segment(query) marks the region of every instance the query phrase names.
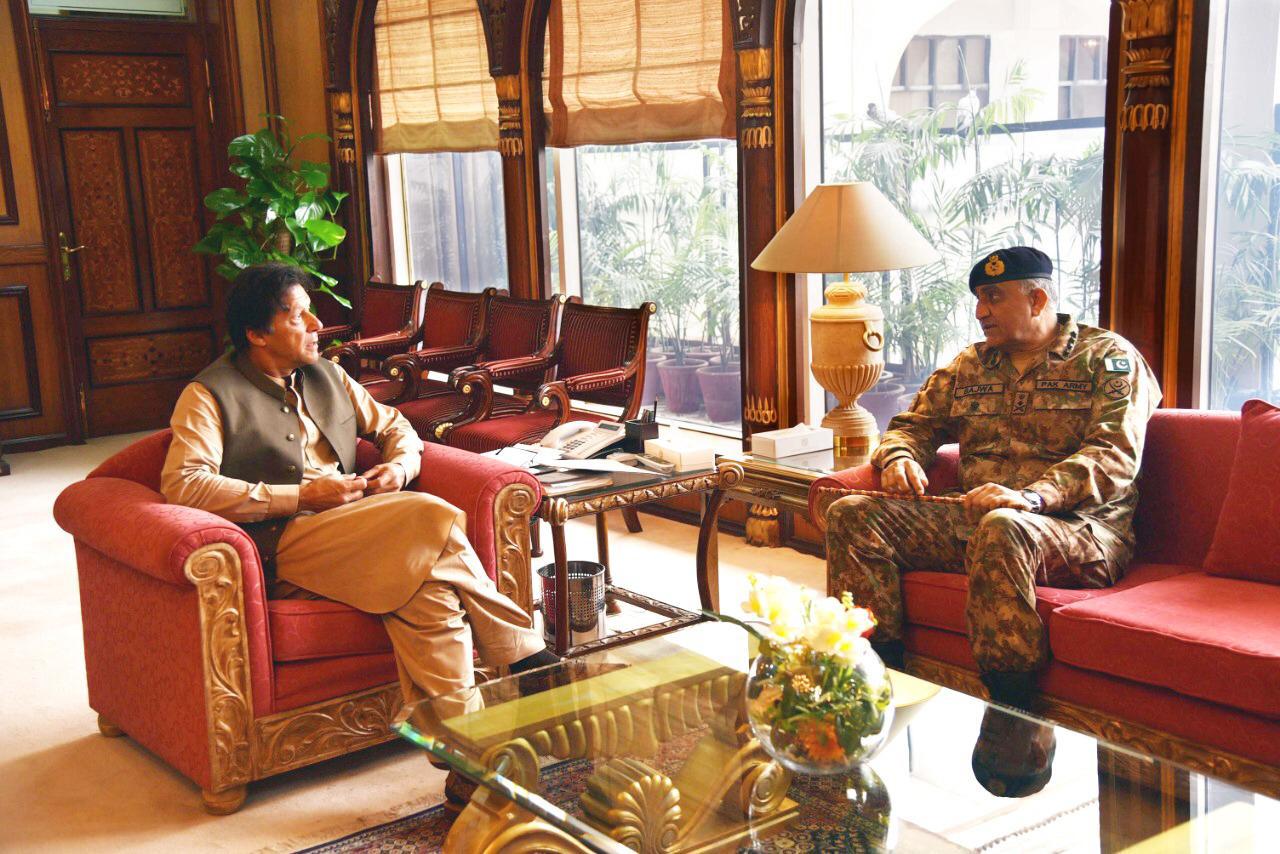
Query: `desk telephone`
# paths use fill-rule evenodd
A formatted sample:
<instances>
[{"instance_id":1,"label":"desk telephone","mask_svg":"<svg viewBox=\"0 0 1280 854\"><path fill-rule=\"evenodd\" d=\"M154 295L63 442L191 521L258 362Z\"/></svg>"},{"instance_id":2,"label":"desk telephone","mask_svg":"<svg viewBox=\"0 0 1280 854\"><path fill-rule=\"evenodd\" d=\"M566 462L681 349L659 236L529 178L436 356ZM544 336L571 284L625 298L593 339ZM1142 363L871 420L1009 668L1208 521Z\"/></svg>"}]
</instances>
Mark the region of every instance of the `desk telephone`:
<instances>
[{"instance_id":1,"label":"desk telephone","mask_svg":"<svg viewBox=\"0 0 1280 854\"><path fill-rule=\"evenodd\" d=\"M622 443L625 439L624 425L618 422L604 421L598 423L587 421L572 421L561 425L551 431L540 441L541 446L560 449L565 459L584 460L598 455Z\"/></svg>"}]
</instances>

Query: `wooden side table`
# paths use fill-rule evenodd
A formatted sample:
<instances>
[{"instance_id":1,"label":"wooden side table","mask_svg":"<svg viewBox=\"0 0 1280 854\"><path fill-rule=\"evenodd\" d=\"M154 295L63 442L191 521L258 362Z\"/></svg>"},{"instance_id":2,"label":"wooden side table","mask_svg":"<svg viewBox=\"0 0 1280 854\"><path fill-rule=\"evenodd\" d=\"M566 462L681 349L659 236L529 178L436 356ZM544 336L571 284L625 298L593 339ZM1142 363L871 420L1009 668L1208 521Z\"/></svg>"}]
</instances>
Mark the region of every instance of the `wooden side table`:
<instances>
[{"instance_id":1,"label":"wooden side table","mask_svg":"<svg viewBox=\"0 0 1280 854\"><path fill-rule=\"evenodd\" d=\"M780 458L772 458L745 453L724 455L719 458L721 462L731 462L740 465L744 473L742 480L730 490L727 497L747 502L746 540L749 545L760 547L777 547L782 543L778 511L783 510L807 516L810 485L819 478L869 461L869 454L836 455L832 449Z\"/></svg>"},{"instance_id":2,"label":"wooden side table","mask_svg":"<svg viewBox=\"0 0 1280 854\"><path fill-rule=\"evenodd\" d=\"M713 469L668 475L641 484L612 486L576 494L543 498L536 515L550 524L555 564L555 652L562 656L574 656L630 642L640 637L664 633L707 619L701 615L623 588L613 586L609 566L607 539L601 532L605 511L630 507L687 494L702 493L702 510L696 558L696 569L701 608L718 611L718 561L717 520L726 493L743 480L743 466L737 461L723 460ZM598 639L570 647L568 573L564 526L568 520L588 515L597 515L597 544L600 562L606 566L606 595L668 618L662 622Z\"/></svg>"}]
</instances>

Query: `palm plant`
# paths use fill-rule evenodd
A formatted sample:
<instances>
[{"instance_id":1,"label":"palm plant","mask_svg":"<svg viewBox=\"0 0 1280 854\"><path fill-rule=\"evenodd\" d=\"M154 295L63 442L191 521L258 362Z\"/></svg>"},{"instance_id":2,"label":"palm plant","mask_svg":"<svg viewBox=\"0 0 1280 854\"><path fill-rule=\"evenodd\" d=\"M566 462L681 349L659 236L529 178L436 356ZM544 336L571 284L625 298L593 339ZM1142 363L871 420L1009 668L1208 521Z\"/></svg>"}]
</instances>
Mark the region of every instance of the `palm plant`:
<instances>
[{"instance_id":1,"label":"palm plant","mask_svg":"<svg viewBox=\"0 0 1280 854\"><path fill-rule=\"evenodd\" d=\"M1213 309L1213 342L1214 406L1235 405L1250 362L1257 365L1257 395L1271 400L1275 392L1274 362L1280 346L1280 133L1272 132L1257 136L1234 138L1224 145L1221 185L1222 197L1244 227L1231 229L1219 242Z\"/></svg>"}]
</instances>

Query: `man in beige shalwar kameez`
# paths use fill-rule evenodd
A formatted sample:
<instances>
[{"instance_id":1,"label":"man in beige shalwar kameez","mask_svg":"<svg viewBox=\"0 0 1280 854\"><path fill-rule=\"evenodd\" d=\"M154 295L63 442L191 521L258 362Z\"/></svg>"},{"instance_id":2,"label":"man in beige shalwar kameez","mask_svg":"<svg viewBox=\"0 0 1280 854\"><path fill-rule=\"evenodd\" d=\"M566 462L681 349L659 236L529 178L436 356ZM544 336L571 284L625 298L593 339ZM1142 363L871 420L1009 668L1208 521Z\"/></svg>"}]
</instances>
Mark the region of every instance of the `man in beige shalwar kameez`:
<instances>
[{"instance_id":1,"label":"man in beige shalwar kameez","mask_svg":"<svg viewBox=\"0 0 1280 854\"><path fill-rule=\"evenodd\" d=\"M267 568L272 597L326 597L381 616L394 648L405 702L473 687L473 640L484 662L521 671L555 661L524 611L497 589L466 540L464 514L440 498L401 489L418 475L423 444L402 414L379 403L335 365L319 358L319 321L310 311L305 274L295 268L274 263L242 271L228 297L228 328L236 349L216 361L183 390L171 420L173 437L162 475L162 491L170 502L203 509L240 524L254 540ZM377 442L386 461L358 475L353 468L357 434Z\"/></svg>"}]
</instances>

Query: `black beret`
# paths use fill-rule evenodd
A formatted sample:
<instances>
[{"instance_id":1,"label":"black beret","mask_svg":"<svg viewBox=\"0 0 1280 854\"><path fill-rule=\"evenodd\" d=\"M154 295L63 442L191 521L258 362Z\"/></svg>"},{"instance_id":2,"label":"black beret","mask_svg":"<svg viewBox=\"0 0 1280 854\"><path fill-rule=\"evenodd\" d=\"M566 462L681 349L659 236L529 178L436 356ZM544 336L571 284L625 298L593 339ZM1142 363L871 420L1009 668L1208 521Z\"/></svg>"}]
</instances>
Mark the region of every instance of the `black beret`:
<instances>
[{"instance_id":1,"label":"black beret","mask_svg":"<svg viewBox=\"0 0 1280 854\"><path fill-rule=\"evenodd\" d=\"M1053 267L1050 259L1046 254L1035 248L1023 246L1018 246L995 251L977 262L971 270L969 278L969 289L975 293L977 288L982 285L1028 279L1051 279Z\"/></svg>"}]
</instances>

